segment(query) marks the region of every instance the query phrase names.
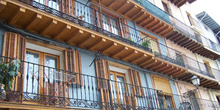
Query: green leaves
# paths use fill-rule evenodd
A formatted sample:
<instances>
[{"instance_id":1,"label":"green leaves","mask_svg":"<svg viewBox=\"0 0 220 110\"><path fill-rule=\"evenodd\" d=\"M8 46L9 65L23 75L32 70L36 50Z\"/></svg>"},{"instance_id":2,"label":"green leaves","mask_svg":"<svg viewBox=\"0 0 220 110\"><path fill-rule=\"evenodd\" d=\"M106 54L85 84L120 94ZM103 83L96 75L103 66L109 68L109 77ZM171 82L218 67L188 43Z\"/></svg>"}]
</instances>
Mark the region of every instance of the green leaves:
<instances>
[{"instance_id":1,"label":"green leaves","mask_svg":"<svg viewBox=\"0 0 220 110\"><path fill-rule=\"evenodd\" d=\"M10 90L12 86L13 82L13 78L17 76L19 71L20 71L20 64L21 64L20 60L16 59L10 62L11 63L7 62L0 62L0 83L4 84L5 85L5 89Z\"/></svg>"},{"instance_id":2,"label":"green leaves","mask_svg":"<svg viewBox=\"0 0 220 110\"><path fill-rule=\"evenodd\" d=\"M143 42L142 43L143 46L148 48L148 41L145 41Z\"/></svg>"}]
</instances>

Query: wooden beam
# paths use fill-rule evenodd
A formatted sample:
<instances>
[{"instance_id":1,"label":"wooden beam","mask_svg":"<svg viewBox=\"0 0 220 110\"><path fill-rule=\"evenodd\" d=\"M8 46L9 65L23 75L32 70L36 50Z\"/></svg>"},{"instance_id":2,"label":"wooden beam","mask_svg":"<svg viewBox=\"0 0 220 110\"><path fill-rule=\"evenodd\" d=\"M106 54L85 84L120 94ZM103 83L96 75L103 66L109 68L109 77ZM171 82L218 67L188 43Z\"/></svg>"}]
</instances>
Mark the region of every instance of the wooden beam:
<instances>
[{"instance_id":1,"label":"wooden beam","mask_svg":"<svg viewBox=\"0 0 220 110\"><path fill-rule=\"evenodd\" d=\"M108 46L102 50L101 49L101 53L104 53L111 49L116 47L117 45L118 44L114 42Z\"/></svg>"},{"instance_id":2,"label":"wooden beam","mask_svg":"<svg viewBox=\"0 0 220 110\"><path fill-rule=\"evenodd\" d=\"M4 9L7 4L7 2L1 0L0 3L0 12Z\"/></svg>"},{"instance_id":3,"label":"wooden beam","mask_svg":"<svg viewBox=\"0 0 220 110\"><path fill-rule=\"evenodd\" d=\"M157 22L158 22L156 18L154 18L150 21L152 22L149 22L146 26L145 24L144 28L148 28L149 30L149 26L153 25Z\"/></svg>"},{"instance_id":4,"label":"wooden beam","mask_svg":"<svg viewBox=\"0 0 220 110\"><path fill-rule=\"evenodd\" d=\"M181 70L178 68L174 69L174 70L169 72L167 75L171 75Z\"/></svg>"},{"instance_id":5,"label":"wooden beam","mask_svg":"<svg viewBox=\"0 0 220 110\"><path fill-rule=\"evenodd\" d=\"M145 54L137 58L132 61L130 61L131 63L136 64L136 62L137 62L142 59L147 57L147 55Z\"/></svg>"},{"instance_id":6,"label":"wooden beam","mask_svg":"<svg viewBox=\"0 0 220 110\"><path fill-rule=\"evenodd\" d=\"M123 48L111 55L111 57L115 57L122 53L123 51L127 51L128 49L128 47L123 47Z\"/></svg>"},{"instance_id":7,"label":"wooden beam","mask_svg":"<svg viewBox=\"0 0 220 110\"><path fill-rule=\"evenodd\" d=\"M58 40L63 36L69 31L71 30L71 26L70 25L67 25L63 26L61 30L59 32L54 38L54 39Z\"/></svg>"},{"instance_id":8,"label":"wooden beam","mask_svg":"<svg viewBox=\"0 0 220 110\"><path fill-rule=\"evenodd\" d=\"M112 2L107 6L106 7L112 8L112 6L113 6L117 3L119 2L115 2L118 0L115 0ZM105 0L101 0L103 1Z\"/></svg>"},{"instance_id":9,"label":"wooden beam","mask_svg":"<svg viewBox=\"0 0 220 110\"><path fill-rule=\"evenodd\" d=\"M163 25L158 28L159 29L154 30L155 33L157 33L167 28L168 26L164 24Z\"/></svg>"},{"instance_id":10,"label":"wooden beam","mask_svg":"<svg viewBox=\"0 0 220 110\"><path fill-rule=\"evenodd\" d=\"M20 7L19 10L18 10L14 13L12 18L9 20L9 24L14 24L20 19L21 15L21 14L26 12L26 9Z\"/></svg>"},{"instance_id":11,"label":"wooden beam","mask_svg":"<svg viewBox=\"0 0 220 110\"><path fill-rule=\"evenodd\" d=\"M159 62L161 63L151 68L148 69L153 70L158 68L162 66L163 65L165 64L163 62Z\"/></svg>"},{"instance_id":12,"label":"wooden beam","mask_svg":"<svg viewBox=\"0 0 220 110\"><path fill-rule=\"evenodd\" d=\"M138 54L138 51L134 50L134 51L123 58L121 58L121 60L125 60L129 58L130 57L131 57L136 54Z\"/></svg>"},{"instance_id":13,"label":"wooden beam","mask_svg":"<svg viewBox=\"0 0 220 110\"><path fill-rule=\"evenodd\" d=\"M149 29L153 31L154 30L156 30L153 28L160 28L158 26L162 27L160 26L162 22L160 21L158 22L153 26L149 28Z\"/></svg>"},{"instance_id":14,"label":"wooden beam","mask_svg":"<svg viewBox=\"0 0 220 110\"><path fill-rule=\"evenodd\" d=\"M128 11L123 14L124 15L126 16L131 12L137 9L137 5L134 5L134 7L130 8Z\"/></svg>"},{"instance_id":15,"label":"wooden beam","mask_svg":"<svg viewBox=\"0 0 220 110\"><path fill-rule=\"evenodd\" d=\"M96 38L94 34L92 34L88 37L90 38L88 38L79 44L78 43L78 47L82 47L83 45L88 43L95 39Z\"/></svg>"},{"instance_id":16,"label":"wooden beam","mask_svg":"<svg viewBox=\"0 0 220 110\"><path fill-rule=\"evenodd\" d=\"M116 12L120 12L128 5L125 5L130 3L130 1L127 1L127 2L123 4L120 8L116 9Z\"/></svg>"},{"instance_id":17,"label":"wooden beam","mask_svg":"<svg viewBox=\"0 0 220 110\"><path fill-rule=\"evenodd\" d=\"M138 18L142 16L143 15L145 10L143 8L142 10L135 14L131 19L134 21Z\"/></svg>"},{"instance_id":18,"label":"wooden beam","mask_svg":"<svg viewBox=\"0 0 220 110\"><path fill-rule=\"evenodd\" d=\"M37 24L39 23L42 18L42 15L38 14L36 14L32 19L25 27L26 30L29 30Z\"/></svg>"},{"instance_id":19,"label":"wooden beam","mask_svg":"<svg viewBox=\"0 0 220 110\"><path fill-rule=\"evenodd\" d=\"M43 35L47 35L45 34L47 33L53 29L55 26L56 28L57 21L55 20L51 20L48 24L44 26L44 29L43 27L40 33Z\"/></svg>"},{"instance_id":20,"label":"wooden beam","mask_svg":"<svg viewBox=\"0 0 220 110\"><path fill-rule=\"evenodd\" d=\"M171 66L171 69L170 67L163 71L158 71L161 73L165 73L173 70L174 68L174 66Z\"/></svg>"},{"instance_id":21,"label":"wooden beam","mask_svg":"<svg viewBox=\"0 0 220 110\"><path fill-rule=\"evenodd\" d=\"M76 38L80 36L84 33L83 32L82 30L79 30L75 31L72 35L71 33L70 37L65 40L65 42L70 43L71 43L76 39L78 39Z\"/></svg>"},{"instance_id":22,"label":"wooden beam","mask_svg":"<svg viewBox=\"0 0 220 110\"><path fill-rule=\"evenodd\" d=\"M153 62L151 61L155 59L155 57L151 57L138 64L140 66L144 66L145 64L149 64L151 62Z\"/></svg>"},{"instance_id":23,"label":"wooden beam","mask_svg":"<svg viewBox=\"0 0 220 110\"><path fill-rule=\"evenodd\" d=\"M183 73L183 70L181 68L180 71L172 74L170 75L173 76L175 79L177 75L178 76L180 76L178 75Z\"/></svg>"},{"instance_id":24,"label":"wooden beam","mask_svg":"<svg viewBox=\"0 0 220 110\"><path fill-rule=\"evenodd\" d=\"M156 62L157 64L157 60L154 60L149 64L144 65L141 67L146 68L150 66L155 64Z\"/></svg>"},{"instance_id":25,"label":"wooden beam","mask_svg":"<svg viewBox=\"0 0 220 110\"><path fill-rule=\"evenodd\" d=\"M168 68L169 65L167 64L165 64L165 66L157 70L154 70L158 72Z\"/></svg>"},{"instance_id":26,"label":"wooden beam","mask_svg":"<svg viewBox=\"0 0 220 110\"><path fill-rule=\"evenodd\" d=\"M99 45L106 42L106 39L102 38L99 39L99 40L92 45L87 48L88 50L92 50L94 48L98 46L101 46Z\"/></svg>"},{"instance_id":27,"label":"wooden beam","mask_svg":"<svg viewBox=\"0 0 220 110\"><path fill-rule=\"evenodd\" d=\"M190 39L187 37L184 38L176 42L178 44L181 42L187 40L185 39Z\"/></svg>"},{"instance_id":28,"label":"wooden beam","mask_svg":"<svg viewBox=\"0 0 220 110\"><path fill-rule=\"evenodd\" d=\"M169 33L172 33L173 31L171 31L171 27L169 26L170 27L165 30L159 33L161 35L166 37L166 35L168 35ZM172 30L173 30L173 29Z\"/></svg>"}]
</instances>

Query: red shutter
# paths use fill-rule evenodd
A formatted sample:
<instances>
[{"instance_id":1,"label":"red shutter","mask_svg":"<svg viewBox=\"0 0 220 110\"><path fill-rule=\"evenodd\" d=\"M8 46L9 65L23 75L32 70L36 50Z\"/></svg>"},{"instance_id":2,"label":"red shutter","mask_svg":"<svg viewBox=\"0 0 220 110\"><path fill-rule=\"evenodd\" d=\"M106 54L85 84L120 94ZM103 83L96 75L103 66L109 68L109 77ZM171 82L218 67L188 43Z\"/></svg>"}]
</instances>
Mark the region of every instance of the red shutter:
<instances>
[{"instance_id":1,"label":"red shutter","mask_svg":"<svg viewBox=\"0 0 220 110\"><path fill-rule=\"evenodd\" d=\"M21 60L22 61L26 60L25 59L26 49L26 38L25 38L22 36L18 34L9 32L5 32L4 37L3 45L2 56L8 57ZM22 91L22 85L24 84L21 84L21 74L17 74L19 75L15 77L17 78L14 78L14 84L13 82L12 87L11 89L15 91ZM24 65L22 62L20 68L20 73L24 73ZM8 58L4 58L3 61L8 62L13 61Z\"/></svg>"},{"instance_id":2,"label":"red shutter","mask_svg":"<svg viewBox=\"0 0 220 110\"><path fill-rule=\"evenodd\" d=\"M64 52L65 70L67 70L69 73L70 74L75 74L75 78L72 79L74 83L76 83L80 85L83 85L83 78L82 73L81 58L80 53L74 50L65 50ZM73 73L70 72L75 72Z\"/></svg>"},{"instance_id":3,"label":"red shutter","mask_svg":"<svg viewBox=\"0 0 220 110\"><path fill-rule=\"evenodd\" d=\"M120 30L122 37L127 38L125 39L130 39L130 35L129 28L127 24L127 20L123 18L119 18L120 26Z\"/></svg>"}]
</instances>

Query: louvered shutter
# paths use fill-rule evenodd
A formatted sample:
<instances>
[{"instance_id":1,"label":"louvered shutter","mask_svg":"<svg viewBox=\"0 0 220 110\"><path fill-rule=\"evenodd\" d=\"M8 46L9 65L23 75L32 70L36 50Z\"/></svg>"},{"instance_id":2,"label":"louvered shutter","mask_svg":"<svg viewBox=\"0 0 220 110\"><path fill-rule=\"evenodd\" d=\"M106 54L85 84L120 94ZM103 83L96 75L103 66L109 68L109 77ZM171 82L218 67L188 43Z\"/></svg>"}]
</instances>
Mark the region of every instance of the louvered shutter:
<instances>
[{"instance_id":1,"label":"louvered shutter","mask_svg":"<svg viewBox=\"0 0 220 110\"><path fill-rule=\"evenodd\" d=\"M75 16L76 14L76 1L74 0L59 0L59 4L58 2L59 6L59 9L60 11L70 15Z\"/></svg>"},{"instance_id":2,"label":"louvered shutter","mask_svg":"<svg viewBox=\"0 0 220 110\"><path fill-rule=\"evenodd\" d=\"M129 75L132 86L132 91L133 95L131 96L144 96L144 94L143 87L142 87L140 75L138 71L133 69L129 69Z\"/></svg>"},{"instance_id":3,"label":"louvered shutter","mask_svg":"<svg viewBox=\"0 0 220 110\"><path fill-rule=\"evenodd\" d=\"M127 20L124 18L119 18L120 26L120 30L122 37L127 38L125 39L130 39L130 35L129 28L127 24Z\"/></svg>"},{"instance_id":4,"label":"louvered shutter","mask_svg":"<svg viewBox=\"0 0 220 110\"><path fill-rule=\"evenodd\" d=\"M104 27L102 25L102 15L99 11L99 7L93 4L91 4L92 10L92 16L94 25L100 28Z\"/></svg>"},{"instance_id":5,"label":"louvered shutter","mask_svg":"<svg viewBox=\"0 0 220 110\"><path fill-rule=\"evenodd\" d=\"M9 62L13 60L8 59L10 58L17 59L21 60L19 61L23 61L25 60L26 48L26 38L25 38L22 36L18 34L9 32L5 32L4 37L3 45L2 56L9 57L9 58L7 58L1 59L5 62ZM20 83L22 83L21 74L17 74L19 75L15 77L17 78L14 78L14 84L13 82L12 87L11 89L15 91L22 91L22 85L24 85ZM24 73L24 65L25 64L21 63L20 68L20 73Z\"/></svg>"},{"instance_id":6,"label":"louvered shutter","mask_svg":"<svg viewBox=\"0 0 220 110\"><path fill-rule=\"evenodd\" d=\"M109 78L110 79L109 69L107 60L103 59L96 59L95 62L96 73L97 79L97 87L99 90L101 94L101 100L103 104L103 109L109 109L104 107L108 107L110 103L110 97L111 93L109 93L110 89L109 85L110 86Z\"/></svg>"},{"instance_id":7,"label":"louvered shutter","mask_svg":"<svg viewBox=\"0 0 220 110\"><path fill-rule=\"evenodd\" d=\"M83 84L82 68L81 63L81 57L80 53L75 50L65 50L64 53L65 70L67 70L69 74L75 74L75 78L70 79L68 80L73 80L73 82L78 84L82 86Z\"/></svg>"}]
</instances>

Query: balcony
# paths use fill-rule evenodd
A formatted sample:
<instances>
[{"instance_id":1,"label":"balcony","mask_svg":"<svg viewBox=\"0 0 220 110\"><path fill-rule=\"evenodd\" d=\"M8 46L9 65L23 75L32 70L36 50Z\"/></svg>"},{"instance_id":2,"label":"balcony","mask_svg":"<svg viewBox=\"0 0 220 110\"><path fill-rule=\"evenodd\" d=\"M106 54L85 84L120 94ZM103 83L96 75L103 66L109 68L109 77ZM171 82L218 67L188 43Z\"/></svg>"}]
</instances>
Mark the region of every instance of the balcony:
<instances>
[{"instance_id":1,"label":"balcony","mask_svg":"<svg viewBox=\"0 0 220 110\"><path fill-rule=\"evenodd\" d=\"M155 33L160 35L163 36L167 34L173 30L173 28L169 19L169 17L166 13L162 11L152 4L151 3L147 1L143 3L141 1L137 0L102 0L100 3L103 8L110 10L115 13L116 13L125 18L126 18L131 21L135 22L141 27ZM93 0L91 1L98 5L99 4L99 0Z\"/></svg>"},{"instance_id":2,"label":"balcony","mask_svg":"<svg viewBox=\"0 0 220 110\"><path fill-rule=\"evenodd\" d=\"M208 100L184 97L179 95L168 93L163 92L163 91L135 85L120 81L116 81L112 79L106 79L93 76L89 74L80 74L60 69L34 63L23 61L21 61L22 67L18 75L14 79L12 83L12 87L10 90L6 90L6 94L1 93L0 97L0 101L5 103L0 103L0 107L12 108L17 109L23 107L34 109L38 108L39 109L72 109L76 108L81 109L181 109L181 107L196 107L202 109L219 109L219 103ZM1 62L13 60L12 58L5 57L1 57ZM75 82L82 82L80 85ZM0 91L4 91L1 87ZM104 101L105 98L109 100Z\"/></svg>"},{"instance_id":3,"label":"balcony","mask_svg":"<svg viewBox=\"0 0 220 110\"><path fill-rule=\"evenodd\" d=\"M78 16L72 16L70 15L51 8L37 2L29 2L29 0L10 1L4 0L7 2L1 1L1 5L2 9L0 12L0 18L6 22L10 24L10 25L1 22L1 27L14 32L20 33L24 36L26 32L25 30L38 34L42 35L53 40L59 41L65 43L96 52L99 52L110 57L128 62L139 66L146 69L151 70L167 75L171 76L174 78L178 78L183 75L188 75L186 73L187 69L184 61L179 59L179 53L181 56L181 53L158 42L150 39L147 34L143 39L140 35L142 32L115 19L92 8L78 2L78 7L82 7L88 9L84 11L77 9ZM103 24L93 17L91 10L99 16L105 16L105 18L115 22L121 25L112 25L112 24L103 22ZM16 10L22 11L15 15L11 12L16 12ZM24 30L19 30L14 27L20 28ZM26 16L22 19L21 16ZM146 45L143 45L144 41ZM216 84L215 80L213 83ZM25 36L28 36L31 34L29 34Z\"/></svg>"},{"instance_id":4,"label":"balcony","mask_svg":"<svg viewBox=\"0 0 220 110\"><path fill-rule=\"evenodd\" d=\"M14 1L6 0L2 2L1 6L2 8L0 18L10 24L1 23L1 27L20 33L15 27L23 29L23 31L27 30L34 33L39 34L51 39L67 43L68 44L96 52L99 52L110 57L132 63L141 67L157 71L157 68L161 68L159 72L170 75L178 73L182 74L186 72L185 65L181 62L177 61L173 56L169 56L168 51L168 47L157 42L150 41L146 37L142 39L140 36L140 31L133 28L109 16L83 4L79 2L76 2L79 9L76 10L78 15L76 16L72 16L49 7L34 1L30 2L29 0L22 0ZM150 45L150 42L156 44L159 48L163 49L162 53L158 51L153 52ZM105 19L101 20L96 19L94 15L90 12L94 12L98 16L103 16ZM103 21L106 19L111 19L112 24ZM144 41L149 42L144 47L142 44ZM11 12L15 12L19 9L19 13L15 15ZM81 8L85 8L88 10L81 10ZM167 68L171 68L168 72ZM12 20L14 22L9 22ZM155 65L159 65L155 67Z\"/></svg>"},{"instance_id":5,"label":"balcony","mask_svg":"<svg viewBox=\"0 0 220 110\"><path fill-rule=\"evenodd\" d=\"M198 32L199 31L198 21L194 20L193 20L195 24L194 25L196 26L192 27L191 27L187 25L175 18L171 16L170 17L171 21L173 26L174 26L174 31L168 34L166 37L168 39L179 45L188 49L194 53L196 53L202 56L209 58L213 60L220 58L219 52L219 45L213 42L209 39L205 37Z\"/></svg>"}]
</instances>

